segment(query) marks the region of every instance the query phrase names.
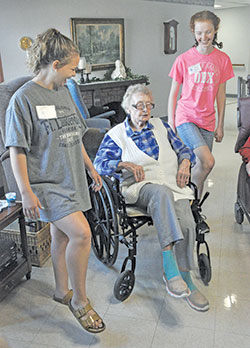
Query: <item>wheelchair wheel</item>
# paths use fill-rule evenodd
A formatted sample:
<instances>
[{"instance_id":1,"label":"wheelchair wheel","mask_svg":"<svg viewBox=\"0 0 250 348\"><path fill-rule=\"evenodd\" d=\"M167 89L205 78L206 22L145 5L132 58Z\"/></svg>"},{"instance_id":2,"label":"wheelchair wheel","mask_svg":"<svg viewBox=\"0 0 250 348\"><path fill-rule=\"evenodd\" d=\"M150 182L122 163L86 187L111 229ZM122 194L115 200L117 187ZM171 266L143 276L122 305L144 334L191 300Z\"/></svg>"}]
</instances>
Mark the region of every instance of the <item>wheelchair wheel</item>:
<instances>
[{"instance_id":1,"label":"wheelchair wheel","mask_svg":"<svg viewBox=\"0 0 250 348\"><path fill-rule=\"evenodd\" d=\"M92 205L92 209L87 212L88 221L90 225L92 234L92 248L97 258L104 264L108 266L112 266L116 260L119 248L118 226L117 217L113 200L112 196L108 187L104 179L103 182L103 186L101 190L95 193L91 188L90 190L90 194Z\"/></svg>"},{"instance_id":2,"label":"wheelchair wheel","mask_svg":"<svg viewBox=\"0 0 250 348\"><path fill-rule=\"evenodd\" d=\"M236 202L234 207L235 219L238 224L242 224L244 220L244 211L243 213L242 209L238 203L239 202Z\"/></svg>"},{"instance_id":3,"label":"wheelchair wheel","mask_svg":"<svg viewBox=\"0 0 250 348\"><path fill-rule=\"evenodd\" d=\"M208 284L211 279L211 275L212 275L210 262L208 257L205 253L201 253L198 257L198 263L200 275L202 280L205 285L209 285Z\"/></svg>"},{"instance_id":4,"label":"wheelchair wheel","mask_svg":"<svg viewBox=\"0 0 250 348\"><path fill-rule=\"evenodd\" d=\"M135 276L133 272L131 270L127 270L123 272L122 272L117 279L114 286L114 295L117 300L122 301L123 301L129 297L134 287L135 280Z\"/></svg>"}]
</instances>

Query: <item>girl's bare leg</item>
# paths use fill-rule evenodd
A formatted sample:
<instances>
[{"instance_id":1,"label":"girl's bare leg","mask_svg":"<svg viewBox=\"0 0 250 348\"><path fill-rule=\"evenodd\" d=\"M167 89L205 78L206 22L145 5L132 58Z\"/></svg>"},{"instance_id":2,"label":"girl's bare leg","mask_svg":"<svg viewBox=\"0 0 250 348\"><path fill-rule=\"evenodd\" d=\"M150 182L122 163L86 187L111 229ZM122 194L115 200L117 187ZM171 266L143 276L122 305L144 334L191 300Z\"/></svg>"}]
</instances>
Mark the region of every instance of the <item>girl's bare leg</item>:
<instances>
[{"instance_id":1,"label":"girl's bare leg","mask_svg":"<svg viewBox=\"0 0 250 348\"><path fill-rule=\"evenodd\" d=\"M57 287L65 288L66 277L62 274L66 267L67 268L73 291L73 296L71 302L72 307L75 309L79 309L85 307L88 302L86 291L86 276L91 243L91 233L89 225L84 215L80 212L76 212L54 222L53 233L57 235L57 242L62 241L61 251L65 250L65 262L62 261L63 257L59 252L55 252L53 256L53 264L55 272L55 278L58 283ZM60 233L64 233L68 239L67 245L64 238L61 238ZM102 321L100 320L94 325L97 327L102 325ZM89 315L94 314L94 312L90 310ZM59 263L62 262L62 265Z\"/></svg>"},{"instance_id":2,"label":"girl's bare leg","mask_svg":"<svg viewBox=\"0 0 250 348\"><path fill-rule=\"evenodd\" d=\"M198 191L198 198L201 198L205 181L207 177L213 168L215 163L214 157L213 156L208 147L209 146L202 146L195 149L194 148L194 152L196 156L196 163L194 167L192 169L191 181L196 184Z\"/></svg>"},{"instance_id":3,"label":"girl's bare leg","mask_svg":"<svg viewBox=\"0 0 250 348\"><path fill-rule=\"evenodd\" d=\"M51 255L54 272L56 290L55 288L55 296L59 298L63 298L67 294L69 290L68 285L68 274L65 257L66 253L66 248L68 244L69 239L66 234L59 229L53 224L50 225L50 231L52 236L51 251Z\"/></svg>"}]
</instances>

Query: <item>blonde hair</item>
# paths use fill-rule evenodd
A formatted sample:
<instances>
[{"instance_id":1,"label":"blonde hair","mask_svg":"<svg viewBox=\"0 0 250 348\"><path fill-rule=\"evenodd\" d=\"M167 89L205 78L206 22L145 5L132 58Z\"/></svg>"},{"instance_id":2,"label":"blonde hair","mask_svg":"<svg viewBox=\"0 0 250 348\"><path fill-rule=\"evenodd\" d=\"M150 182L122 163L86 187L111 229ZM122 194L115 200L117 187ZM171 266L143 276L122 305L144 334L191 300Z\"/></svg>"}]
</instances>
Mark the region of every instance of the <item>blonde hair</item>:
<instances>
[{"instance_id":1,"label":"blonde hair","mask_svg":"<svg viewBox=\"0 0 250 348\"><path fill-rule=\"evenodd\" d=\"M56 29L51 28L43 33L38 35L35 41L28 51L27 60L27 66L32 72L36 74L40 72L40 70L56 60L60 61L57 67L61 67L67 64L74 55L78 55L79 51L78 47L74 44L72 40L62 34Z\"/></svg>"},{"instance_id":2,"label":"blonde hair","mask_svg":"<svg viewBox=\"0 0 250 348\"><path fill-rule=\"evenodd\" d=\"M121 104L122 107L125 111L127 114L131 103L131 99L134 94L141 93L147 95L149 95L152 100L153 98L152 93L150 89L144 85L140 84L136 84L128 87L124 96L123 95L123 100Z\"/></svg>"}]
</instances>

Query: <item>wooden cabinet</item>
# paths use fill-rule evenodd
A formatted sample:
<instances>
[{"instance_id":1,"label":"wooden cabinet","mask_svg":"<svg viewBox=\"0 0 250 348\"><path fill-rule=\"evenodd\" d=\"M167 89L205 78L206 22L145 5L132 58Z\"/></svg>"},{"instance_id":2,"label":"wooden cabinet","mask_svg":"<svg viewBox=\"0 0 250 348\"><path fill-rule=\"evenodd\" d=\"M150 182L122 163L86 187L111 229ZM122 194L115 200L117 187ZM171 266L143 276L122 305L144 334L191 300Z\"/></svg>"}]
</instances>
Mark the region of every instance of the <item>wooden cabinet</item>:
<instances>
[{"instance_id":1,"label":"wooden cabinet","mask_svg":"<svg viewBox=\"0 0 250 348\"><path fill-rule=\"evenodd\" d=\"M18 255L17 261L10 268L10 266L0 274L0 301L7 296L10 291L19 283L21 279L25 276L27 280L30 279L31 273L31 264L30 257L28 251L27 239L26 232L24 215L23 215L21 203L17 203L16 205L3 210L0 214L0 230L5 228L14 221L18 219L20 229L21 243L22 253Z\"/></svg>"}]
</instances>

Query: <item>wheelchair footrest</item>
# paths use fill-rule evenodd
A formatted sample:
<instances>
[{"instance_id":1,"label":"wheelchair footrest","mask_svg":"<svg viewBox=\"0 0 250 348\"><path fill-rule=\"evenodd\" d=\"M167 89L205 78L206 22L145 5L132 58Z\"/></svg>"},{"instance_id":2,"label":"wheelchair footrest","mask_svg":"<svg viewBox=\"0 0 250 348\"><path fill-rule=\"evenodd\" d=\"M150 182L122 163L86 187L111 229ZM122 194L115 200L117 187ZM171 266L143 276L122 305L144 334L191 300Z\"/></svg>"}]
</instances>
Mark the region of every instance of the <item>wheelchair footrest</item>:
<instances>
[{"instance_id":1,"label":"wheelchair footrest","mask_svg":"<svg viewBox=\"0 0 250 348\"><path fill-rule=\"evenodd\" d=\"M203 220L199 221L201 222L197 222L196 226L196 230L198 234L202 234L209 233L210 231L210 229L206 222Z\"/></svg>"}]
</instances>

